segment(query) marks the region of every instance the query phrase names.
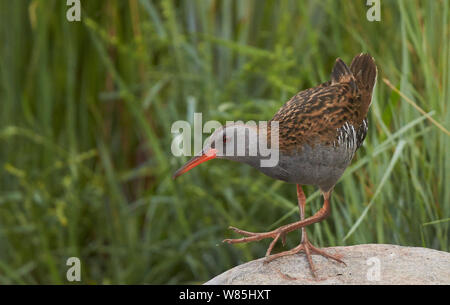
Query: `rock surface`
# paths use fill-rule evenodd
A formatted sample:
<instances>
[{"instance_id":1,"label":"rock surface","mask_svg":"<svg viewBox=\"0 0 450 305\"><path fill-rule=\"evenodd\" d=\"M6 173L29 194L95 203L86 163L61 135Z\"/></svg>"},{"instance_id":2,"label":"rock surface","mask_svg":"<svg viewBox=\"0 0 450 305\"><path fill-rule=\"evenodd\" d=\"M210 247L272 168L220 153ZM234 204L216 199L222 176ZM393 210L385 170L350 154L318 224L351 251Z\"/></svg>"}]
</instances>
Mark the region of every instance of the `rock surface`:
<instances>
[{"instance_id":1,"label":"rock surface","mask_svg":"<svg viewBox=\"0 0 450 305\"><path fill-rule=\"evenodd\" d=\"M206 283L206 285L263 284L366 284L450 284L450 253L419 247L407 247L383 244L367 244L343 247L332 247L323 249L331 254L336 253L341 254L343 260L347 266L314 254L313 259L317 270L318 280L314 280L311 273L304 253L283 257L273 261L268 264L263 264L264 258L252 261L235 267L217 276Z\"/></svg>"}]
</instances>

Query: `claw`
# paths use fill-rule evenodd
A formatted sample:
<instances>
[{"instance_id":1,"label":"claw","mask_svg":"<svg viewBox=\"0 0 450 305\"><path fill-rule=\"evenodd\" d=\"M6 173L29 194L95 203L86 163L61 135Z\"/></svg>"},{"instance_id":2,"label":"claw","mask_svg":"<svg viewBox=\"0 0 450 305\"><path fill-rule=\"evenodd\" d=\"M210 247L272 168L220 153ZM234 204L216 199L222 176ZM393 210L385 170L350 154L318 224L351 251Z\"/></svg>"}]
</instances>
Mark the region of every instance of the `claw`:
<instances>
[{"instance_id":1,"label":"claw","mask_svg":"<svg viewBox=\"0 0 450 305\"><path fill-rule=\"evenodd\" d=\"M286 246L286 234L284 233L281 234L282 245L285 246Z\"/></svg>"}]
</instances>

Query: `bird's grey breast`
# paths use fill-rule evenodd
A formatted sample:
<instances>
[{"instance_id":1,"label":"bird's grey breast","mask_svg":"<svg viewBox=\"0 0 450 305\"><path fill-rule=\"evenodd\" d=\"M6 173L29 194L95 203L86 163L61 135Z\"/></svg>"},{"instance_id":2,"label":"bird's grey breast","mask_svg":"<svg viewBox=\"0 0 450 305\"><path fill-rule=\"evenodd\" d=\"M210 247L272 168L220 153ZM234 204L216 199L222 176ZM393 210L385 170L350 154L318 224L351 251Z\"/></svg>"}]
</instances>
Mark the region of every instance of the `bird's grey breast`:
<instances>
[{"instance_id":1,"label":"bird's grey breast","mask_svg":"<svg viewBox=\"0 0 450 305\"><path fill-rule=\"evenodd\" d=\"M335 140L330 144L317 144L313 145L305 144L299 149L288 153L279 152L279 163L274 167L260 167L255 164L251 164L265 174L273 178L287 182L305 185L316 185L325 191L331 189L339 179L353 158L356 151L362 144L365 138L367 131L367 118L360 125L356 127L349 123L346 123L341 127L337 131Z\"/></svg>"}]
</instances>

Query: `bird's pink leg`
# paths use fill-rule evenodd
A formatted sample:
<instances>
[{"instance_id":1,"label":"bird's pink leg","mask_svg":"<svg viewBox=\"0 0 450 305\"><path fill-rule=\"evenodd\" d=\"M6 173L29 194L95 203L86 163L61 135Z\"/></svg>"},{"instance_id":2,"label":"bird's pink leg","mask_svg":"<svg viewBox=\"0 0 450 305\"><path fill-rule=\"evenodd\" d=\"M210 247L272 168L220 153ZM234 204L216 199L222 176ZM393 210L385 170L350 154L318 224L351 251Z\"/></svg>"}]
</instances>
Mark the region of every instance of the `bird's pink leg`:
<instances>
[{"instance_id":1,"label":"bird's pink leg","mask_svg":"<svg viewBox=\"0 0 450 305\"><path fill-rule=\"evenodd\" d=\"M270 232L258 233L249 232L232 227L229 228L238 233L247 236L239 239L226 239L223 241L231 244L236 243L243 243L261 240L267 238L273 238L273 239L266 253L267 260L266 258L265 264L277 258L284 256L295 254L301 251L305 251L312 272L315 278L317 278L311 256L311 253L315 253L345 264L339 257L328 254L322 250L317 248L310 243L307 237L305 226L321 221L329 215L330 211L330 204L329 200L331 192L324 193L324 204L322 208L311 217L304 219L304 211L306 203L306 198L300 185L297 185L297 194L301 220L297 222L283 226ZM281 236L284 244L284 235L299 228L302 228L302 241L298 246L290 250L282 252L277 254L271 255L270 254L275 244Z\"/></svg>"},{"instance_id":2,"label":"bird's pink leg","mask_svg":"<svg viewBox=\"0 0 450 305\"><path fill-rule=\"evenodd\" d=\"M246 231L230 226L229 228L239 234L241 234L248 237L236 239L226 239L223 241L232 244L237 243L241 243L257 241L268 238L278 239L286 234L295 230L306 226L320 221L327 217L330 212L329 195L327 196L323 195L325 199L323 207L312 216L308 218L301 220L297 222L282 226L272 231L261 233L255 233Z\"/></svg>"},{"instance_id":3,"label":"bird's pink leg","mask_svg":"<svg viewBox=\"0 0 450 305\"><path fill-rule=\"evenodd\" d=\"M311 272L316 280L317 278L316 270L313 263L311 254L318 254L337 261L341 263L346 264L342 261L340 256L334 256L329 254L322 250L317 248L309 242L307 235L306 228L302 227L301 229L302 233L302 237L301 242L298 246L288 251L286 251L276 254L267 257L265 263L268 263L273 260L283 256L292 255L302 251L304 251L307 259L309 263ZM304 220L305 214L306 198L303 191L301 186L297 184L297 192L300 215L301 220Z\"/></svg>"}]
</instances>

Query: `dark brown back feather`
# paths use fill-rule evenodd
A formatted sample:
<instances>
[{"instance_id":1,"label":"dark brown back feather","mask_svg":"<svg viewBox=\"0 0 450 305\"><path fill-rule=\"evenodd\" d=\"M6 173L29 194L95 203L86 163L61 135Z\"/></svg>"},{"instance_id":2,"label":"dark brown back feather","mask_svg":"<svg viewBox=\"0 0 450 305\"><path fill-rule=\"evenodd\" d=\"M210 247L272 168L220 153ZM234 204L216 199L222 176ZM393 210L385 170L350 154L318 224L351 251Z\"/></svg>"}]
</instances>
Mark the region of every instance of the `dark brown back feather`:
<instances>
[{"instance_id":1,"label":"dark brown back feather","mask_svg":"<svg viewBox=\"0 0 450 305\"><path fill-rule=\"evenodd\" d=\"M364 81L371 78L372 72L368 73L357 67L362 67L363 61L356 61L354 67L357 71L361 71L358 79L354 77L353 70L349 69L342 60L337 59L331 76L331 81L323 83L316 87L304 90L300 92L289 100L273 117L271 121L279 121L280 150L287 152L293 152L301 149L304 144L308 144L312 146L318 143L327 145L331 145L336 142L338 131L345 123L349 123L358 128L366 116L367 112L362 113L361 98L362 96L358 85L360 82L364 89L364 94L369 88Z\"/></svg>"}]
</instances>

